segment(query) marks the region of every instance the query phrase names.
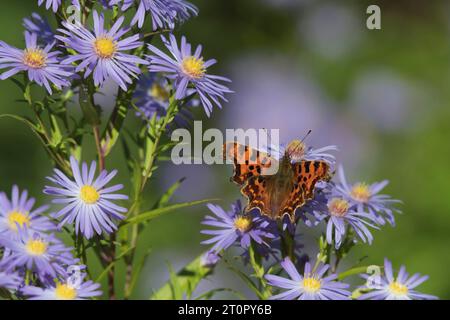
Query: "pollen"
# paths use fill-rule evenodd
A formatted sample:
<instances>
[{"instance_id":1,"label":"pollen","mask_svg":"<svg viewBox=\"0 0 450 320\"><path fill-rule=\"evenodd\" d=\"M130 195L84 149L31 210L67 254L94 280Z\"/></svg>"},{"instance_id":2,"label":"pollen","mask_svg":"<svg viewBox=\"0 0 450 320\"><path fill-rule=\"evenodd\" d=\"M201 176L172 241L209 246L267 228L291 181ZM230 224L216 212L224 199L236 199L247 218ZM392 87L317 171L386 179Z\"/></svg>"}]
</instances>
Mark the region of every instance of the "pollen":
<instances>
[{"instance_id":1,"label":"pollen","mask_svg":"<svg viewBox=\"0 0 450 320\"><path fill-rule=\"evenodd\" d=\"M318 292L321 288L321 281L312 277L305 277L302 282L304 290L309 293L314 293Z\"/></svg>"},{"instance_id":2,"label":"pollen","mask_svg":"<svg viewBox=\"0 0 450 320\"><path fill-rule=\"evenodd\" d=\"M97 38L94 43L94 49L98 57L102 58L103 59L108 59L112 58L115 53L117 48L116 43L111 37L103 37L101 38Z\"/></svg>"},{"instance_id":3,"label":"pollen","mask_svg":"<svg viewBox=\"0 0 450 320\"><path fill-rule=\"evenodd\" d=\"M334 198L329 201L328 206L329 211L333 216L340 217L344 217L347 213L349 209L350 205L349 205L348 201L345 200L341 198Z\"/></svg>"},{"instance_id":4,"label":"pollen","mask_svg":"<svg viewBox=\"0 0 450 320\"><path fill-rule=\"evenodd\" d=\"M188 56L183 59L181 67L183 72L190 77L195 79L199 79L203 77L206 73L206 69L204 65L204 62L202 58L197 58L193 56Z\"/></svg>"},{"instance_id":5,"label":"pollen","mask_svg":"<svg viewBox=\"0 0 450 320\"><path fill-rule=\"evenodd\" d=\"M305 153L305 145L302 141L298 140L294 140L289 143L289 144L286 149L286 153L289 155L292 160L296 161L296 162L301 160Z\"/></svg>"},{"instance_id":6,"label":"pollen","mask_svg":"<svg viewBox=\"0 0 450 320\"><path fill-rule=\"evenodd\" d=\"M371 196L371 192L369 187L370 186L365 183L356 183L352 188L350 193L351 193L352 198L358 201L366 203L368 202Z\"/></svg>"},{"instance_id":7,"label":"pollen","mask_svg":"<svg viewBox=\"0 0 450 320\"><path fill-rule=\"evenodd\" d=\"M30 218L28 214L17 211L14 211L8 214L8 223L11 230L17 231L17 225L19 225L19 227L29 227L30 223Z\"/></svg>"},{"instance_id":8,"label":"pollen","mask_svg":"<svg viewBox=\"0 0 450 320\"><path fill-rule=\"evenodd\" d=\"M88 185L85 185L81 188L80 193L80 197L83 202L87 204L94 204L100 199L100 195L96 189L92 186Z\"/></svg>"},{"instance_id":9,"label":"pollen","mask_svg":"<svg viewBox=\"0 0 450 320\"><path fill-rule=\"evenodd\" d=\"M45 52L41 49L36 48L34 49L26 49L24 52L23 59L23 63L27 66L34 69L40 69L46 66L47 58L47 56Z\"/></svg>"},{"instance_id":10,"label":"pollen","mask_svg":"<svg viewBox=\"0 0 450 320\"><path fill-rule=\"evenodd\" d=\"M66 284L62 284L58 283L55 289L55 294L58 299L63 300L74 300L77 296L77 290L74 288Z\"/></svg>"},{"instance_id":11,"label":"pollen","mask_svg":"<svg viewBox=\"0 0 450 320\"><path fill-rule=\"evenodd\" d=\"M47 243L39 239L32 239L34 240L29 240L26 244L26 249L29 254L35 256L40 256L46 253L47 249Z\"/></svg>"},{"instance_id":12,"label":"pollen","mask_svg":"<svg viewBox=\"0 0 450 320\"><path fill-rule=\"evenodd\" d=\"M406 286L396 281L394 281L389 284L389 290L393 295L400 296L404 296L408 294L409 290Z\"/></svg>"},{"instance_id":13,"label":"pollen","mask_svg":"<svg viewBox=\"0 0 450 320\"><path fill-rule=\"evenodd\" d=\"M237 229L242 232L246 232L251 229L252 225L252 221L251 217L243 216L238 216L234 221L234 225L236 228Z\"/></svg>"},{"instance_id":14,"label":"pollen","mask_svg":"<svg viewBox=\"0 0 450 320\"><path fill-rule=\"evenodd\" d=\"M164 87L157 83L154 83L151 87L148 92L149 96L159 101L167 101L169 98L169 92Z\"/></svg>"}]
</instances>

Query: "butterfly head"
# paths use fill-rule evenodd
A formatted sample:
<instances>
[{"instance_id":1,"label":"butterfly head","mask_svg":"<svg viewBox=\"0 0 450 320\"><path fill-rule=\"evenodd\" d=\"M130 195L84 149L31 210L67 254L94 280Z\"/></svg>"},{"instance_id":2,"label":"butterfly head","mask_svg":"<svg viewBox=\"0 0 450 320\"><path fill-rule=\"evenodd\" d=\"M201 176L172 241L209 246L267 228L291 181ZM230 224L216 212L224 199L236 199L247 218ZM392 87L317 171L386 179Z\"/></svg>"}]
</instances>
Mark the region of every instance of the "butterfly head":
<instances>
[{"instance_id":1,"label":"butterfly head","mask_svg":"<svg viewBox=\"0 0 450 320\"><path fill-rule=\"evenodd\" d=\"M288 156L292 161L297 162L301 160L305 153L306 147L302 140L292 140L288 145L285 152L286 152L286 156Z\"/></svg>"}]
</instances>

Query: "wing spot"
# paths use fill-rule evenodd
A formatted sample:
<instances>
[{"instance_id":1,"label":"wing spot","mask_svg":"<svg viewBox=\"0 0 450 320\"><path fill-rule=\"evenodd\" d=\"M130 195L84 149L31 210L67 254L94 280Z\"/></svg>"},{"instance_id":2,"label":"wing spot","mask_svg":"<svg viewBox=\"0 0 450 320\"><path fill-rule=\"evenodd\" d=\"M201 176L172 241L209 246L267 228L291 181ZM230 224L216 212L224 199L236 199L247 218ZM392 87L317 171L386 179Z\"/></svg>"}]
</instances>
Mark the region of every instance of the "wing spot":
<instances>
[{"instance_id":1,"label":"wing spot","mask_svg":"<svg viewBox=\"0 0 450 320\"><path fill-rule=\"evenodd\" d=\"M315 170L318 170L322 163L318 161L316 161L315 160L314 165Z\"/></svg>"},{"instance_id":2,"label":"wing spot","mask_svg":"<svg viewBox=\"0 0 450 320\"><path fill-rule=\"evenodd\" d=\"M311 162L308 161L304 162L304 165L305 173L309 173L310 169L309 166L310 168L310 163Z\"/></svg>"}]
</instances>

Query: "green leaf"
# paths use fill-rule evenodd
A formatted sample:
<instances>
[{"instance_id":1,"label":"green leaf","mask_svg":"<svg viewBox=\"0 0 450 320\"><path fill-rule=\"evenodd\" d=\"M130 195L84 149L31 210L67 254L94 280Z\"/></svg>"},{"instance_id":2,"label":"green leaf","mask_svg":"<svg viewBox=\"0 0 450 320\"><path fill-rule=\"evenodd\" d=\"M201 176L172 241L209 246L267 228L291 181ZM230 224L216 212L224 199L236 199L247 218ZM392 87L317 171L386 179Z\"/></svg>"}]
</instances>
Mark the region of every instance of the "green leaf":
<instances>
[{"instance_id":1,"label":"green leaf","mask_svg":"<svg viewBox=\"0 0 450 320\"><path fill-rule=\"evenodd\" d=\"M343 272L339 274L337 279L340 280L342 280L350 276L358 274L366 273L369 267L370 266L363 266L359 267L356 267ZM380 269L384 267L380 266Z\"/></svg>"},{"instance_id":2,"label":"green leaf","mask_svg":"<svg viewBox=\"0 0 450 320\"><path fill-rule=\"evenodd\" d=\"M173 270L172 265L168 264L169 273L170 275L170 279L169 284L171 289L172 295L172 299L175 300L181 300L183 297L183 289L181 283L178 278L176 273Z\"/></svg>"},{"instance_id":3,"label":"green leaf","mask_svg":"<svg viewBox=\"0 0 450 320\"><path fill-rule=\"evenodd\" d=\"M176 191L186 179L187 178L183 177L176 182L170 187L167 190L161 197L155 205L154 208L158 208L165 207L169 202L173 195Z\"/></svg>"},{"instance_id":4,"label":"green leaf","mask_svg":"<svg viewBox=\"0 0 450 320\"><path fill-rule=\"evenodd\" d=\"M148 221L156 218L168 213L175 211L179 209L185 208L214 201L218 201L218 199L204 199L206 200L201 200L189 202L181 203L173 205L144 212L134 217L128 219L124 221L121 225L121 227L131 224L136 224Z\"/></svg>"},{"instance_id":5,"label":"green leaf","mask_svg":"<svg viewBox=\"0 0 450 320\"><path fill-rule=\"evenodd\" d=\"M31 84L29 83L25 86L25 91L24 89L23 93L24 98L30 106L31 105L33 104L31 93Z\"/></svg>"},{"instance_id":6,"label":"green leaf","mask_svg":"<svg viewBox=\"0 0 450 320\"><path fill-rule=\"evenodd\" d=\"M202 265L201 261L204 253L199 256L177 273L171 273L171 277L169 281L165 284L150 297L150 299L155 300L163 300L174 299L174 295L180 296L180 292L185 293L188 298L197 287L201 280L211 274L212 269ZM174 292L175 289L180 291Z\"/></svg>"},{"instance_id":7,"label":"green leaf","mask_svg":"<svg viewBox=\"0 0 450 320\"><path fill-rule=\"evenodd\" d=\"M63 135L59 126L58 121L55 115L51 114L50 113L51 129L51 134L52 132L51 140L50 142L52 146L56 148L57 147L62 143L63 139Z\"/></svg>"},{"instance_id":8,"label":"green leaf","mask_svg":"<svg viewBox=\"0 0 450 320\"><path fill-rule=\"evenodd\" d=\"M225 259L223 259L227 265L228 268L239 276L256 295L257 295L259 299L264 300L266 299L265 295L262 293L260 291L250 277L248 276L230 263Z\"/></svg>"}]
</instances>

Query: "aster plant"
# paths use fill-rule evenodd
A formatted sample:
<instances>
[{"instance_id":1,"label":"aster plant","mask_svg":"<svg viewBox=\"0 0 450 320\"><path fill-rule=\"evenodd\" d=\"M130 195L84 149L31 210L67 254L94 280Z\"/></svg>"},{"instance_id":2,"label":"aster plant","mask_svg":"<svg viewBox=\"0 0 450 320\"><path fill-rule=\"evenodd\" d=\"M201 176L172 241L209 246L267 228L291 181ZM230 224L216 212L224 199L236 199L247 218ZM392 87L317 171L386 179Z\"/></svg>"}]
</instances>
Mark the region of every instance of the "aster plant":
<instances>
[{"instance_id":1,"label":"aster plant","mask_svg":"<svg viewBox=\"0 0 450 320\"><path fill-rule=\"evenodd\" d=\"M133 298L149 251L141 236L153 226L152 220L171 212L194 206L203 213L201 253L179 271L170 270L170 279L159 288L152 288L151 299L213 298L216 292L228 292L242 298L242 294L230 288L218 288L208 292L198 293L200 281L213 275L217 265L222 264L235 273L254 293L247 298L304 300L353 299L432 299L436 297L417 292L416 288L428 278L417 274L408 277L403 266L395 277L390 261L386 260L383 270L376 287L367 282L351 288L347 279L368 271L369 265L342 263L354 246L376 243L375 231L394 225L399 201L381 193L388 182L348 184L341 166L334 178L337 147L333 145L317 148L305 145L304 138L288 145L268 146L263 150L279 161L287 152L294 154L286 164L294 166L305 161L323 161L330 170L328 178L316 184L314 192L291 216L269 217L256 210L245 210L239 198L227 211L213 199L202 199L190 202L172 203L172 197L184 180L183 178L164 190L154 179L162 161L167 158L174 145L169 135L173 129L188 127L197 116L211 117L225 105L232 91L228 77L215 74L217 60L204 58L202 45L193 46L184 35L176 36L172 32L188 20L198 15L197 7L185 0L35 0L36 5L47 10L46 15L32 14L23 20L25 43L20 49L0 40L0 79L13 82L23 97L19 102L24 115L3 113L0 117L21 122L33 131L47 154L54 171L42 173L43 192L40 197L14 185L11 192L0 191L0 297L9 299L60 300ZM98 97L106 94L113 100L110 108L100 103ZM119 162L109 157L113 152L121 157ZM368 281L369 273L361 276Z\"/></svg>"}]
</instances>

